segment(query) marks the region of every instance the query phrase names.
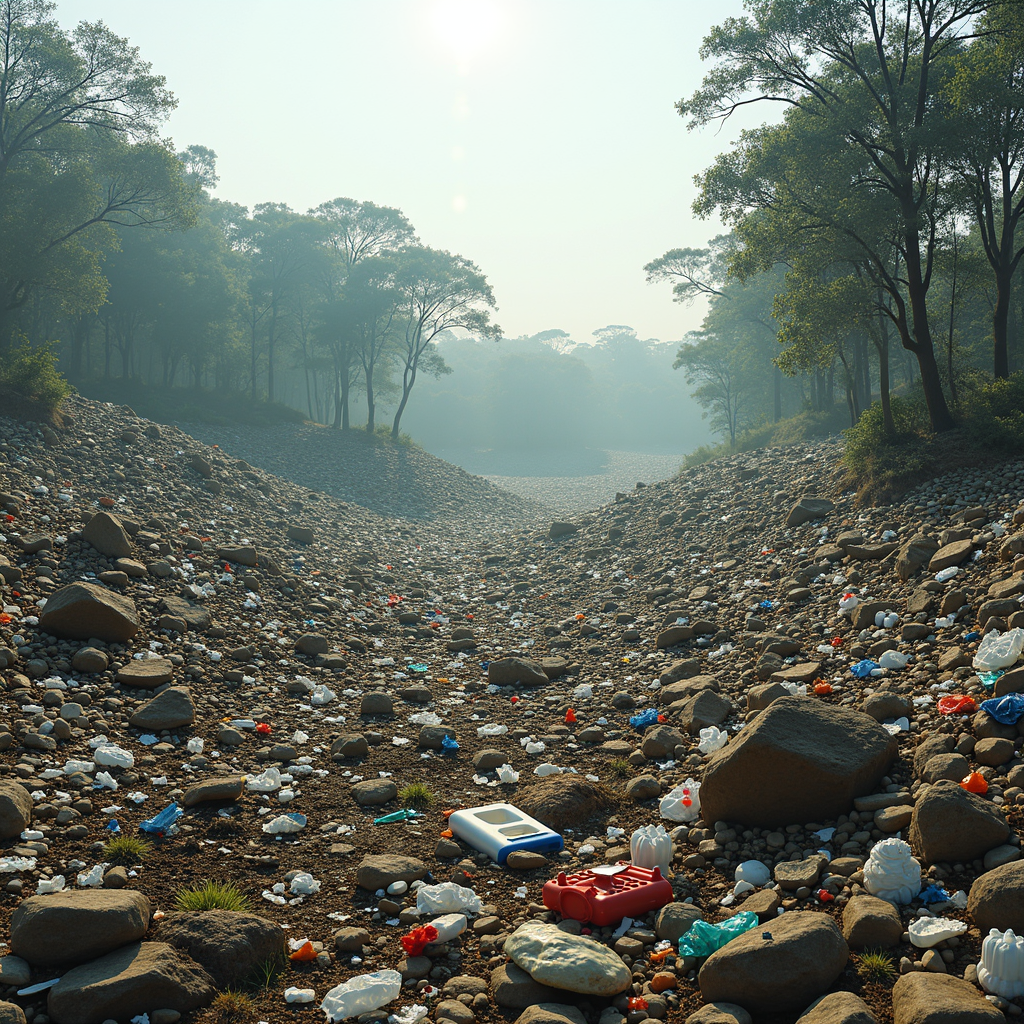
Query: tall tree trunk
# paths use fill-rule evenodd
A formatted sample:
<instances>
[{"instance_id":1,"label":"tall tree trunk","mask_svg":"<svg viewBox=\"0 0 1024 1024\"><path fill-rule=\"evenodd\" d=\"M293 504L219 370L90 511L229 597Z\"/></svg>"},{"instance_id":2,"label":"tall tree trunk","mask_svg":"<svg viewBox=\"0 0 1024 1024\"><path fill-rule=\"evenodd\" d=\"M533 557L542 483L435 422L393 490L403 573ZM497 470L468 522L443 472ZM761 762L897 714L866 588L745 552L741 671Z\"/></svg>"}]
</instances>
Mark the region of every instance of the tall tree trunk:
<instances>
[{"instance_id":1,"label":"tall tree trunk","mask_svg":"<svg viewBox=\"0 0 1024 1024\"><path fill-rule=\"evenodd\" d=\"M1009 346L1008 342L1010 309L1012 298L1012 276L1008 268L1001 268L996 276L996 301L993 313L994 363L994 376L998 379L1005 379L1009 377Z\"/></svg>"},{"instance_id":2,"label":"tall tree trunk","mask_svg":"<svg viewBox=\"0 0 1024 1024\"><path fill-rule=\"evenodd\" d=\"M367 407L367 415L366 432L373 435L375 428L375 404L373 390L373 372L372 367L365 370L366 395Z\"/></svg>"},{"instance_id":3,"label":"tall tree trunk","mask_svg":"<svg viewBox=\"0 0 1024 1024\"><path fill-rule=\"evenodd\" d=\"M773 422L778 423L782 418L782 374L780 369L777 365L773 365Z\"/></svg>"},{"instance_id":4,"label":"tall tree trunk","mask_svg":"<svg viewBox=\"0 0 1024 1024\"><path fill-rule=\"evenodd\" d=\"M403 374L403 390L402 397L396 412L393 423L392 434L392 439L397 441L399 437L400 423L403 414L407 404L413 387L415 383L417 371L415 365L410 368L407 366Z\"/></svg>"}]
</instances>

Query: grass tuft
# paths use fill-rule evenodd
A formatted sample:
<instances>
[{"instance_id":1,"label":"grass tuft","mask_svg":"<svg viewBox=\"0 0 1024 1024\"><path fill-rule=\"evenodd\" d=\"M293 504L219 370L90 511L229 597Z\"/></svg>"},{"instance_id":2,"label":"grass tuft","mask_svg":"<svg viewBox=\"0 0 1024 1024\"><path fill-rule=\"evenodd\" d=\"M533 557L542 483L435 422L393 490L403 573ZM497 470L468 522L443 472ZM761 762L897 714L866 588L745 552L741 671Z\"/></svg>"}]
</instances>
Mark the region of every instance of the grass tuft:
<instances>
[{"instance_id":1,"label":"grass tuft","mask_svg":"<svg viewBox=\"0 0 1024 1024\"><path fill-rule=\"evenodd\" d=\"M416 810L425 810L433 804L435 799L430 789L424 783L413 783L403 788L399 793L399 798L404 806Z\"/></svg>"},{"instance_id":2,"label":"grass tuft","mask_svg":"<svg viewBox=\"0 0 1024 1024\"><path fill-rule=\"evenodd\" d=\"M283 972L286 964L285 956L283 950L278 955L269 957L256 965L252 972L249 984L253 989L260 991L269 991L275 987L280 976Z\"/></svg>"},{"instance_id":3,"label":"grass tuft","mask_svg":"<svg viewBox=\"0 0 1024 1024\"><path fill-rule=\"evenodd\" d=\"M231 990L225 990L216 996L210 1006L211 1013L215 1020L224 1024L234 1024L234 1022L249 1022L255 1020L259 1014L256 1004L252 998L243 993Z\"/></svg>"},{"instance_id":4,"label":"grass tuft","mask_svg":"<svg viewBox=\"0 0 1024 1024\"><path fill-rule=\"evenodd\" d=\"M633 768L627 760L619 758L610 762L608 766L608 773L611 778L620 779L626 779L633 775Z\"/></svg>"},{"instance_id":5,"label":"grass tuft","mask_svg":"<svg viewBox=\"0 0 1024 1024\"><path fill-rule=\"evenodd\" d=\"M244 892L232 883L205 880L198 885L179 890L175 898L175 904L178 909L184 911L204 911L218 909L245 913L250 911L251 907L248 899Z\"/></svg>"},{"instance_id":6,"label":"grass tuft","mask_svg":"<svg viewBox=\"0 0 1024 1024\"><path fill-rule=\"evenodd\" d=\"M129 867L142 863L146 857L153 849L153 843L140 837L124 835L120 835L113 838L104 845L102 858L111 865Z\"/></svg>"},{"instance_id":7,"label":"grass tuft","mask_svg":"<svg viewBox=\"0 0 1024 1024\"><path fill-rule=\"evenodd\" d=\"M866 950L862 953L853 954L852 958L856 966L856 971L859 977L867 982L883 983L889 981L897 975L894 959L887 954L880 950Z\"/></svg>"}]
</instances>

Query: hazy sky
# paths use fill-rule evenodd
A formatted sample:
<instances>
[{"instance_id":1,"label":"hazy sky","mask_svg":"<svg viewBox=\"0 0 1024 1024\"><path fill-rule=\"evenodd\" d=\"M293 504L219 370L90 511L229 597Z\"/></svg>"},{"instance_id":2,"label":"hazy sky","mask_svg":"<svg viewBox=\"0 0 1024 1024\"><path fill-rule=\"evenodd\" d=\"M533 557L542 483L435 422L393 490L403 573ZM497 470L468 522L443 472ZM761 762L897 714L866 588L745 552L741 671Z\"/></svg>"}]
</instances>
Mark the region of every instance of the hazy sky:
<instances>
[{"instance_id":1,"label":"hazy sky","mask_svg":"<svg viewBox=\"0 0 1024 1024\"><path fill-rule=\"evenodd\" d=\"M509 337L559 327L581 340L608 323L630 324L643 336L674 340L700 323L704 310L672 303L668 286L646 285L642 265L672 246L703 245L720 225L692 219L693 174L709 164L739 128L690 134L672 104L693 91L703 75L697 51L709 26L741 10L738 0L280 0L58 0L58 15L64 24L100 19L140 48L179 99L167 129L179 148L198 142L219 153L217 196L250 205L277 200L300 210L341 195L404 209L426 244L459 252L478 263L495 288L499 322Z\"/></svg>"}]
</instances>

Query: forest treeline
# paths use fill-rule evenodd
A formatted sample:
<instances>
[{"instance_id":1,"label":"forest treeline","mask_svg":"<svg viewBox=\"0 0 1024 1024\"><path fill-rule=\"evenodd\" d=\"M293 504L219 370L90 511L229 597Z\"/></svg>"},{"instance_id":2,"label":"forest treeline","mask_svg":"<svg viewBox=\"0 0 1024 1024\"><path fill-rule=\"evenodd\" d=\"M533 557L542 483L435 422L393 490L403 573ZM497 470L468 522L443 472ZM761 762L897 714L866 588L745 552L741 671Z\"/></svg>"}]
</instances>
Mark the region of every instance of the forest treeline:
<instances>
[{"instance_id":1,"label":"forest treeline","mask_svg":"<svg viewBox=\"0 0 1024 1024\"><path fill-rule=\"evenodd\" d=\"M649 281L671 281L675 299L687 304L700 294L710 299L702 329L689 335L676 357L718 430L734 442L739 429L781 416L782 375L805 375L810 408L823 412L841 394L854 424L877 394L883 435L900 433L890 398L893 388L920 393L931 431L946 431L961 422L977 393L1015 418L1017 441L1024 442L1023 386L1011 373L1021 368L1021 302L1015 286L1024 245L1018 230L1024 209L1024 5L1018 0L842 0L828 3L768 1L747 4L747 15L716 26L702 44L701 58L713 64L698 92L676 105L692 130L723 123L748 104L785 108L780 120L743 131L734 145L695 179L699 192L693 211L703 218L718 213L731 230L702 249L673 249L646 266Z\"/></svg>"}]
</instances>

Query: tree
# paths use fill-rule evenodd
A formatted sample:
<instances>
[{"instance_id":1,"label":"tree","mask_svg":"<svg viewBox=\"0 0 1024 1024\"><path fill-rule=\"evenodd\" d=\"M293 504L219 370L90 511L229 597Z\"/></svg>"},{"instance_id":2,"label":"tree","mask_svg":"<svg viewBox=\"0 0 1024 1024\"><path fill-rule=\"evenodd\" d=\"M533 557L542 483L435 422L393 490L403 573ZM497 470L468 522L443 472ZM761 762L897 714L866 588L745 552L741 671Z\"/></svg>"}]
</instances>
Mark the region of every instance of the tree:
<instances>
[{"instance_id":1,"label":"tree","mask_svg":"<svg viewBox=\"0 0 1024 1024\"><path fill-rule=\"evenodd\" d=\"M484 276L474 264L462 257L421 246L404 248L395 258L398 264L394 281L404 307L405 325L404 336L399 344L399 357L402 367L401 396L392 425L392 438L398 440L401 419L421 367L426 367L435 375L451 372L432 346L440 335L457 327L482 338L500 339L501 328L490 322L489 309L496 307L493 293Z\"/></svg>"},{"instance_id":2,"label":"tree","mask_svg":"<svg viewBox=\"0 0 1024 1024\"><path fill-rule=\"evenodd\" d=\"M689 306L698 295L711 296L720 296L729 271L729 259L736 244L730 235L721 235L711 240L707 248L678 248L670 250L644 266L648 282L673 281L673 300Z\"/></svg>"},{"instance_id":3,"label":"tree","mask_svg":"<svg viewBox=\"0 0 1024 1024\"><path fill-rule=\"evenodd\" d=\"M674 367L684 369L688 383L697 387L692 395L705 410L704 418L710 418L711 429L727 436L731 444L735 443L750 390L750 369L742 349L729 339L702 332L691 332L677 354Z\"/></svg>"},{"instance_id":4,"label":"tree","mask_svg":"<svg viewBox=\"0 0 1024 1024\"><path fill-rule=\"evenodd\" d=\"M106 286L100 271L101 256L117 243L109 225L133 226L161 224L186 225L194 220L193 194L184 181L179 162L156 135L156 127L175 105L172 96L135 49L100 23L82 23L72 32L64 32L52 15L55 5L43 0L0 0L0 351L8 344L17 312L41 289L64 294L68 312L95 310L102 301Z\"/></svg>"},{"instance_id":5,"label":"tree","mask_svg":"<svg viewBox=\"0 0 1024 1024\"><path fill-rule=\"evenodd\" d=\"M898 228L903 278L893 280L879 254L866 247L864 254L898 310L895 321L903 346L917 357L932 427L939 432L954 427L938 372L927 306L937 224L942 215L942 148L947 111L938 98L955 68L954 59L973 32L976 19L990 6L989 0L843 0L826 3L809 0L749 0L747 17L727 20L705 39L700 56L718 61L692 99L678 103L679 114L689 117L691 128L726 118L746 103L781 102L792 108L783 131L811 133L811 121L825 153L842 148L857 152L856 173L847 182L847 190L865 190L887 196ZM830 210L818 204L806 213L815 221L827 219ZM858 230L849 223L844 229L857 241ZM707 213L707 193L697 205ZM779 180L773 179L770 191L778 191ZM757 133L746 134L748 147Z\"/></svg>"}]
</instances>

